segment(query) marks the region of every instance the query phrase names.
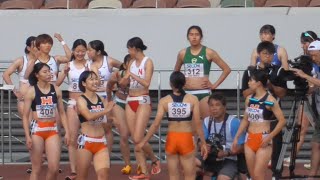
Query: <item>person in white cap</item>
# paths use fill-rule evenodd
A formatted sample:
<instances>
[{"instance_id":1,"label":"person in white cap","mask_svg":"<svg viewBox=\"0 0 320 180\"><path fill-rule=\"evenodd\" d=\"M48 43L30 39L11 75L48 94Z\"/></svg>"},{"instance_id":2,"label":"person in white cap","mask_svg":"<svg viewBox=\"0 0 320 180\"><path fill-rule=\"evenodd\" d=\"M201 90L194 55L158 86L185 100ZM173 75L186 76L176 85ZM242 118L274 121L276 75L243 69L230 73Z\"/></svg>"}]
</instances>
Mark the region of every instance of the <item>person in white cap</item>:
<instances>
[{"instance_id":1,"label":"person in white cap","mask_svg":"<svg viewBox=\"0 0 320 180\"><path fill-rule=\"evenodd\" d=\"M319 121L315 121L316 123L315 130L313 134L312 141L312 148L311 165L311 169L309 172L309 177L315 176L319 168L320 162L320 125ZM315 92L314 101L316 104L316 110L315 114L319 117L320 113L320 73L318 70L317 73L317 77L315 77L308 75L301 70L299 69L291 68L290 70L294 71L296 75L307 80L309 83L314 84L315 88ZM320 41L316 40L318 41L314 41L309 45L308 50L310 56L312 60L316 65L320 66Z\"/></svg>"}]
</instances>

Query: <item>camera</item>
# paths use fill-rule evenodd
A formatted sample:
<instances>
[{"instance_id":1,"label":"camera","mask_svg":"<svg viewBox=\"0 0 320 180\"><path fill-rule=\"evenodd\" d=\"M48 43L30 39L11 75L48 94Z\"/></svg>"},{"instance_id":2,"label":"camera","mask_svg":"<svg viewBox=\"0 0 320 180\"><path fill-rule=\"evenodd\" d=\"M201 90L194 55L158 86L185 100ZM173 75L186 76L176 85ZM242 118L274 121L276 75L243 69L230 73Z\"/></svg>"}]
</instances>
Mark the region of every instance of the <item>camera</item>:
<instances>
[{"instance_id":1,"label":"camera","mask_svg":"<svg viewBox=\"0 0 320 180\"><path fill-rule=\"evenodd\" d=\"M294 60L288 60L290 67L302 70L304 73L310 76L312 75L312 73L313 65L311 57L306 55L302 55L298 57L293 59ZM304 79L295 75L292 71L284 71L284 72L281 77L283 77L284 80L289 81L293 81L293 82L295 86L295 90L301 91L304 93L306 93L308 89L308 82Z\"/></svg>"},{"instance_id":2,"label":"camera","mask_svg":"<svg viewBox=\"0 0 320 180\"><path fill-rule=\"evenodd\" d=\"M209 153L207 158L204 163L208 165L216 164L217 162L218 151L223 150L223 145L224 139L222 135L218 134L210 134L210 135L206 141L206 143L210 145L210 149L211 149Z\"/></svg>"}]
</instances>

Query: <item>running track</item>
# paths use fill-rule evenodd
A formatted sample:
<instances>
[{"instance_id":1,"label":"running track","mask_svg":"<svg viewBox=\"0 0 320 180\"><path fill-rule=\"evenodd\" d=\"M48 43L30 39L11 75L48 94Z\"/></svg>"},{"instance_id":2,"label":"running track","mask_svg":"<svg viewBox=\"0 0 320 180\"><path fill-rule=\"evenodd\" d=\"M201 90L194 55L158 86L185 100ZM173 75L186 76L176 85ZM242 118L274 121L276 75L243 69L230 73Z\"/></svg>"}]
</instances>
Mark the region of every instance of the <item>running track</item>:
<instances>
[{"instance_id":1,"label":"running track","mask_svg":"<svg viewBox=\"0 0 320 180\"><path fill-rule=\"evenodd\" d=\"M28 175L25 170L31 165L27 165L23 164L25 165L0 165L0 176L1 176L5 177L2 179L7 180L25 180L29 178L29 175ZM110 173L109 180L128 180L128 177L120 173L120 170L122 166L121 164L113 164L109 172ZM152 175L151 180L168 180L168 171L166 165L167 164L162 164L162 172L158 175L153 176ZM63 171L58 177L59 180L64 180L64 178L69 172L69 168L68 164L63 164L65 165L61 165L61 169L63 169ZM308 172L309 171L304 168L302 163L298 163L295 172L297 174L307 174ZM89 175L88 179L96 179L96 178L93 167L92 166L89 170ZM45 179L46 166L44 166L41 174L41 178L39 179ZM264 178L267 180L271 180L271 171L267 169L267 176ZM287 175L288 173L288 167L287 169L285 166L283 175ZM209 180L209 178L204 179Z\"/></svg>"}]
</instances>

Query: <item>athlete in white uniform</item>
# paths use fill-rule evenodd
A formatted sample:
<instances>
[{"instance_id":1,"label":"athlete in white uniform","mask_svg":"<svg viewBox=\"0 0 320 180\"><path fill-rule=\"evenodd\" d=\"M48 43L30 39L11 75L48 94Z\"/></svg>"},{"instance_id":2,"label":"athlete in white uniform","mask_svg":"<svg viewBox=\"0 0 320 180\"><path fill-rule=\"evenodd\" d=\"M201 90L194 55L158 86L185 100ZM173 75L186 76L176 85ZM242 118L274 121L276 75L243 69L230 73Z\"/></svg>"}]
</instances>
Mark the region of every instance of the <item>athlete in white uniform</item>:
<instances>
[{"instance_id":1,"label":"athlete in white uniform","mask_svg":"<svg viewBox=\"0 0 320 180\"><path fill-rule=\"evenodd\" d=\"M25 79L24 77L27 66L28 61L31 60L35 60L36 58L36 53L37 51L35 47L35 41L36 37L32 36L31 36L26 40L25 55L16 59L3 74L3 78L6 84L10 85L14 85L10 77L13 73L18 72L19 72L19 88L14 88L14 91L13 91L16 96L18 100L18 108L19 116L22 117L24 101L24 96L29 86L28 79Z\"/></svg>"},{"instance_id":2,"label":"athlete in white uniform","mask_svg":"<svg viewBox=\"0 0 320 180\"><path fill-rule=\"evenodd\" d=\"M78 113L76 107L76 101L82 93L79 88L79 78L81 73L89 69L90 62L85 59L86 52L87 50L87 46L86 42L82 39L77 39L73 44L71 61L65 67L64 71L61 72L56 83L59 87L62 84L66 76L68 77L68 81L69 87L68 86L69 96L67 112L69 130L72 141L68 147L70 164L71 171L70 175L65 178L67 180L71 180L76 179L76 160L77 140L78 132L80 127L80 123L77 115Z\"/></svg>"},{"instance_id":3,"label":"athlete in white uniform","mask_svg":"<svg viewBox=\"0 0 320 180\"><path fill-rule=\"evenodd\" d=\"M57 34L53 35L56 37L63 46L65 52L65 56L58 55L54 56L50 56L50 52L53 45L53 40L51 36L47 34L43 34L39 35L36 39L36 47L38 50L38 57L36 60L30 61L28 62L28 66L25 74L25 78L28 78L30 73L33 69L34 64L41 62L46 64L49 65L51 74L51 83L54 84L56 83L59 71L59 65L65 63L69 62L71 58L71 51L64 41L60 34L55 33Z\"/></svg>"},{"instance_id":4,"label":"athlete in white uniform","mask_svg":"<svg viewBox=\"0 0 320 180\"><path fill-rule=\"evenodd\" d=\"M118 68L123 64L119 61L109 56L108 55L105 50L103 42L99 40L94 40L88 43L88 51L87 51L89 59L92 60L92 65L91 63L90 69L99 75L99 81L100 85L97 90L97 94L102 97L106 99L107 96L106 91L107 85L107 81L110 79L113 67L114 68ZM111 130L112 126L112 121L108 121L108 122L105 126L106 131L105 129L108 144L108 148L110 154L112 150L113 139L113 135ZM112 119L109 115L108 119Z\"/></svg>"},{"instance_id":5,"label":"athlete in white uniform","mask_svg":"<svg viewBox=\"0 0 320 180\"><path fill-rule=\"evenodd\" d=\"M88 56L91 61L92 59L92 65L91 63L90 69L99 75L100 79L100 86L98 87L97 94L105 98L106 98L106 92L107 82L110 78L112 73L112 69L114 68L118 68L123 64L119 61L111 57L105 52L104 47L104 43L99 40L95 40L88 43Z\"/></svg>"},{"instance_id":6,"label":"athlete in white uniform","mask_svg":"<svg viewBox=\"0 0 320 180\"><path fill-rule=\"evenodd\" d=\"M142 40L138 37L134 37L127 42L127 46L129 53L134 60L129 66L129 67L124 78L124 82L119 84L123 86L130 81L129 96L127 97L126 114L127 123L129 128L130 133L135 144L140 143L144 136L145 130L149 120L151 113L151 107L149 93L149 88L151 81L154 69L152 60L144 55L143 51L147 49ZM161 171L160 167L160 163L154 155L153 151L149 143L146 143L143 148L143 152L135 152L137 162L141 170L137 174L133 176L129 176L130 179L149 179L149 173L147 170L146 159L145 154L151 158L152 162L152 169L151 174L157 174Z\"/></svg>"}]
</instances>

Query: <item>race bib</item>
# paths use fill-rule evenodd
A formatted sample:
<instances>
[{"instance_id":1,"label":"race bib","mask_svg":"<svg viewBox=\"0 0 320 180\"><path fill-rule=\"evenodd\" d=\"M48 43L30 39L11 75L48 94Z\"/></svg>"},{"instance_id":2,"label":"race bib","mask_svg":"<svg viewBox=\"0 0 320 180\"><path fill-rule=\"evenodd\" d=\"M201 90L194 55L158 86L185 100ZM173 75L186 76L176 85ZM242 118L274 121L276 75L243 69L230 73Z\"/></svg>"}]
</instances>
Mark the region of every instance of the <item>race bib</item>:
<instances>
[{"instance_id":1,"label":"race bib","mask_svg":"<svg viewBox=\"0 0 320 180\"><path fill-rule=\"evenodd\" d=\"M103 123L107 123L107 119L106 116L102 116L97 119L93 121L89 121L89 124L92 125L99 125Z\"/></svg>"},{"instance_id":2,"label":"race bib","mask_svg":"<svg viewBox=\"0 0 320 180\"><path fill-rule=\"evenodd\" d=\"M186 63L185 66L185 76L188 77L204 77L204 67L203 63Z\"/></svg>"},{"instance_id":3,"label":"race bib","mask_svg":"<svg viewBox=\"0 0 320 180\"><path fill-rule=\"evenodd\" d=\"M106 86L107 81L105 81L105 76L100 76L100 83L99 88L105 88Z\"/></svg>"},{"instance_id":4,"label":"race bib","mask_svg":"<svg viewBox=\"0 0 320 180\"><path fill-rule=\"evenodd\" d=\"M130 78L130 89L140 89L144 87L139 83L139 82L132 78Z\"/></svg>"},{"instance_id":5,"label":"race bib","mask_svg":"<svg viewBox=\"0 0 320 180\"><path fill-rule=\"evenodd\" d=\"M248 121L253 122L262 122L264 121L263 116L263 110L261 109L249 107L247 109L248 117Z\"/></svg>"},{"instance_id":6,"label":"race bib","mask_svg":"<svg viewBox=\"0 0 320 180\"><path fill-rule=\"evenodd\" d=\"M56 105L57 104L52 104L54 105L36 105L36 111L38 118L53 118L55 117Z\"/></svg>"},{"instance_id":7,"label":"race bib","mask_svg":"<svg viewBox=\"0 0 320 180\"><path fill-rule=\"evenodd\" d=\"M169 103L168 106L168 112L169 118L185 118L190 117L191 112L191 108L190 103L184 103L172 102L174 103Z\"/></svg>"},{"instance_id":8,"label":"race bib","mask_svg":"<svg viewBox=\"0 0 320 180\"><path fill-rule=\"evenodd\" d=\"M99 124L107 122L106 116L104 115L92 121L89 121L89 124L94 125L99 125ZM90 112L99 112L104 111L104 107L103 109L100 105L96 106L92 106Z\"/></svg>"},{"instance_id":9,"label":"race bib","mask_svg":"<svg viewBox=\"0 0 320 180\"><path fill-rule=\"evenodd\" d=\"M58 81L57 80L57 78L54 72L52 71L50 71L51 81L52 82Z\"/></svg>"},{"instance_id":10,"label":"race bib","mask_svg":"<svg viewBox=\"0 0 320 180\"><path fill-rule=\"evenodd\" d=\"M80 92L79 86L78 85L79 79L75 78L72 78L71 81L72 87L72 91L76 92Z\"/></svg>"}]
</instances>

